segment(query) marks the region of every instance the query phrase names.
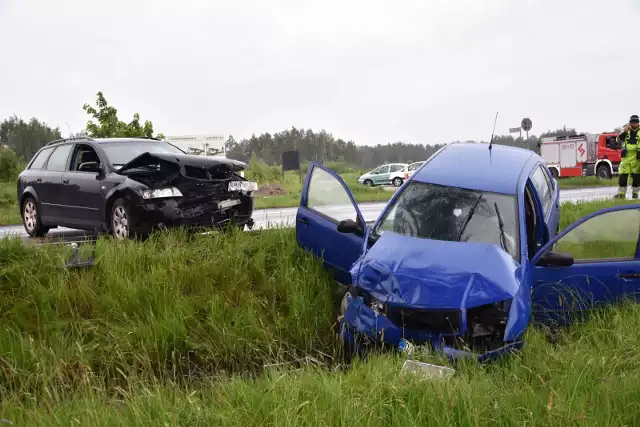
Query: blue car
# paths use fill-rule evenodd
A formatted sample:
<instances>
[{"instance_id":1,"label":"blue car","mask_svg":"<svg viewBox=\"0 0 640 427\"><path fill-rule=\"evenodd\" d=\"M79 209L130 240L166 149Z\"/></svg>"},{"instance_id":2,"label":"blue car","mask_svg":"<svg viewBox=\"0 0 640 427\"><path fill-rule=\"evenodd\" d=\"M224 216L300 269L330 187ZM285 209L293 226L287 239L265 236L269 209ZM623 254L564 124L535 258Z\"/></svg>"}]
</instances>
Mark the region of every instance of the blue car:
<instances>
[{"instance_id":1,"label":"blue car","mask_svg":"<svg viewBox=\"0 0 640 427\"><path fill-rule=\"evenodd\" d=\"M616 301L640 291L640 204L624 205L598 211L579 220L558 234L560 215L559 189L542 158L532 151L512 147L472 143L453 143L444 147L427 160L395 193L376 220L367 222L348 188L337 174L321 165L313 163L309 168L296 217L296 236L298 244L320 258L346 290L340 308L341 331L348 348L353 348L355 337L400 348L408 344L430 347L453 358L473 357L483 361L523 347L523 333L533 320L556 325L568 322L597 305Z\"/></svg>"}]
</instances>

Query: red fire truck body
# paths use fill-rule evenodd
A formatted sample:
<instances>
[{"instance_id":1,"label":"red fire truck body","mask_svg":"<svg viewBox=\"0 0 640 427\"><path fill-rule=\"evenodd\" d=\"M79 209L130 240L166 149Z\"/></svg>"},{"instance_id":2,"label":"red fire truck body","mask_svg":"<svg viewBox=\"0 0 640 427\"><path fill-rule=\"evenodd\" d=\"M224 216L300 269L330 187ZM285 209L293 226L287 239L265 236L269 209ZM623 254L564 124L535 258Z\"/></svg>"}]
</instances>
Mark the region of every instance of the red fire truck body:
<instances>
[{"instance_id":1,"label":"red fire truck body","mask_svg":"<svg viewBox=\"0 0 640 427\"><path fill-rule=\"evenodd\" d=\"M558 178L595 175L602 179L608 179L617 174L621 158L621 148L617 141L618 132L596 134L584 134L572 136L542 138L540 146L541 155L546 162L554 178Z\"/></svg>"}]
</instances>

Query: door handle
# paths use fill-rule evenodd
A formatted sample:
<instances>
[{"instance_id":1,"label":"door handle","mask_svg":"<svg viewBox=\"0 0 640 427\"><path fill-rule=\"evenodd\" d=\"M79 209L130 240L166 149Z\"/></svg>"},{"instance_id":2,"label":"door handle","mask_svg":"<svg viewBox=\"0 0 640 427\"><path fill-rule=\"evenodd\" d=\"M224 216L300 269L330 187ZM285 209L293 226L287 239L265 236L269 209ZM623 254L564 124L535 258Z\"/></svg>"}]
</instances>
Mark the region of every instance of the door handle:
<instances>
[{"instance_id":1,"label":"door handle","mask_svg":"<svg viewBox=\"0 0 640 427\"><path fill-rule=\"evenodd\" d=\"M64 178L63 180L63 184L66 185L69 183L69 178Z\"/></svg>"},{"instance_id":2,"label":"door handle","mask_svg":"<svg viewBox=\"0 0 640 427\"><path fill-rule=\"evenodd\" d=\"M308 220L305 218L296 218L297 222L302 223L300 224L308 225Z\"/></svg>"},{"instance_id":3,"label":"door handle","mask_svg":"<svg viewBox=\"0 0 640 427\"><path fill-rule=\"evenodd\" d=\"M619 276L618 277L624 280L635 280L640 279L640 273L633 272L631 273L619 274Z\"/></svg>"},{"instance_id":4,"label":"door handle","mask_svg":"<svg viewBox=\"0 0 640 427\"><path fill-rule=\"evenodd\" d=\"M42 182L42 178L40 177L39 176L36 180L36 182L41 183Z\"/></svg>"}]
</instances>

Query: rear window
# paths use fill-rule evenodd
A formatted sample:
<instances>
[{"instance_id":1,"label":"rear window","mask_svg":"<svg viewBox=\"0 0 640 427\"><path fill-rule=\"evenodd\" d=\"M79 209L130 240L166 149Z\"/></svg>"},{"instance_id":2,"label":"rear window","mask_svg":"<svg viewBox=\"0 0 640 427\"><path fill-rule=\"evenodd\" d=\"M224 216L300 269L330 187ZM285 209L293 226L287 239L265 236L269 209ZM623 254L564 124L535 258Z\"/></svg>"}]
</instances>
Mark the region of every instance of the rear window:
<instances>
[{"instance_id":1,"label":"rear window","mask_svg":"<svg viewBox=\"0 0 640 427\"><path fill-rule=\"evenodd\" d=\"M47 160L47 159L53 149L49 148L48 149L44 149L37 153L30 166L29 169L42 169Z\"/></svg>"}]
</instances>

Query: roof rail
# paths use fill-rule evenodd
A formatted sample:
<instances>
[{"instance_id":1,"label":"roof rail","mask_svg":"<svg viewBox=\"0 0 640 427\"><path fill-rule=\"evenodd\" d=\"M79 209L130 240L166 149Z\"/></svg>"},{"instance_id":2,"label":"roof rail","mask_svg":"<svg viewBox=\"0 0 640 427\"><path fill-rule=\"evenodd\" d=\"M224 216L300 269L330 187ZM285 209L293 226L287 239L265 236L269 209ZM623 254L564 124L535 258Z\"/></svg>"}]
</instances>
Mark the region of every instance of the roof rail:
<instances>
[{"instance_id":1,"label":"roof rail","mask_svg":"<svg viewBox=\"0 0 640 427\"><path fill-rule=\"evenodd\" d=\"M64 142L79 140L86 140L93 141L93 138L83 136L81 137L77 137L63 138L55 140L48 142L45 146L53 145L54 144Z\"/></svg>"}]
</instances>

